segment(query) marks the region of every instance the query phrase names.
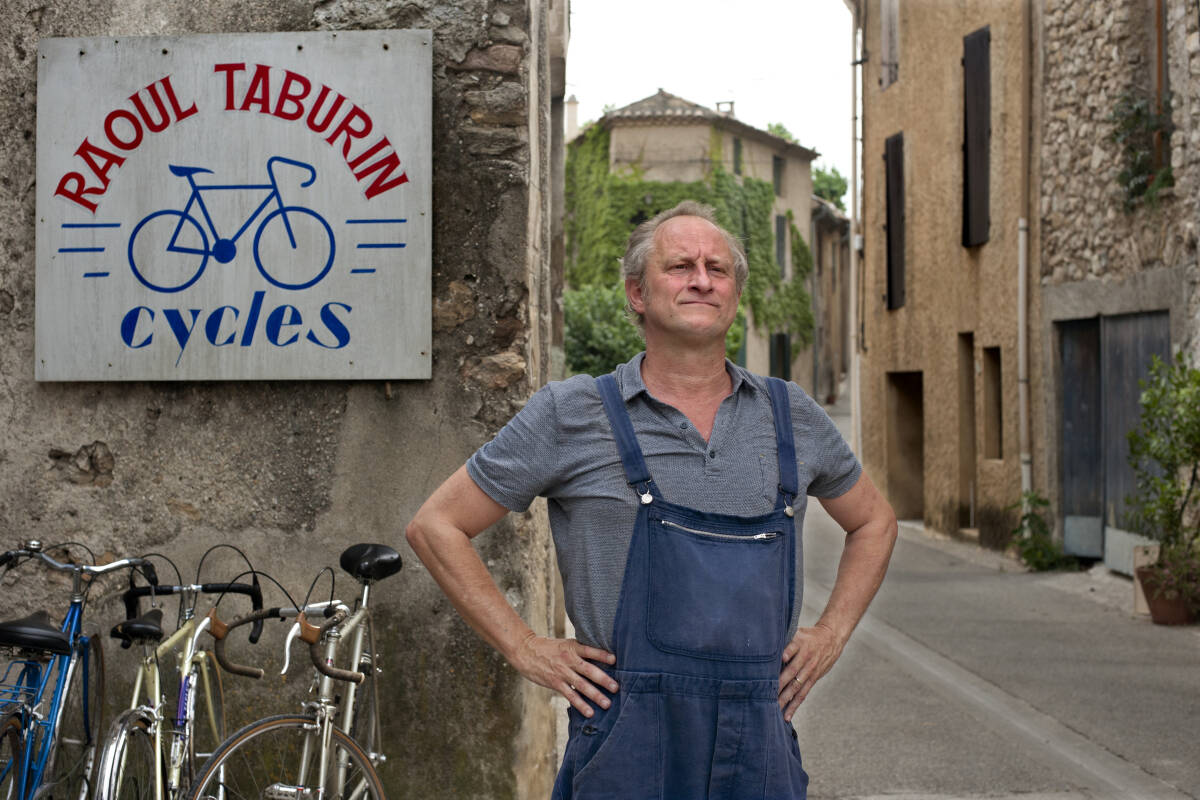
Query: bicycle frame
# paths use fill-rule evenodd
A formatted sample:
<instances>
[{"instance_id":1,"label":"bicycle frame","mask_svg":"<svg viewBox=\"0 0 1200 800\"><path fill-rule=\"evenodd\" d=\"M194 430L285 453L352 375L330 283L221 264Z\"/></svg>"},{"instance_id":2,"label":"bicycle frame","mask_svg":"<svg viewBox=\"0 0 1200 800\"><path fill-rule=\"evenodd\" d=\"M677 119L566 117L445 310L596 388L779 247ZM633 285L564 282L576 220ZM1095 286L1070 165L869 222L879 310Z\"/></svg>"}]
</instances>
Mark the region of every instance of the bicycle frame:
<instances>
[{"instance_id":1,"label":"bicycle frame","mask_svg":"<svg viewBox=\"0 0 1200 800\"><path fill-rule=\"evenodd\" d=\"M267 160L267 170L270 182L266 184L221 185L217 184L203 186L196 183L194 172L185 176L191 189L188 201L182 210L182 216L167 247L167 251L206 256L210 251L196 248L180 247L177 242L185 221L190 216L193 204L198 206L214 240L213 251L222 239L205 204L202 196L202 192L240 190L270 190L267 196L250 215L234 235L227 240L235 244L246 231L274 199L281 210L284 205L273 169L276 161L306 169L310 172L309 178L300 184L302 188L311 185L317 175L312 165L278 156L273 156ZM294 246L294 237L284 214L285 226Z\"/></svg>"}]
</instances>

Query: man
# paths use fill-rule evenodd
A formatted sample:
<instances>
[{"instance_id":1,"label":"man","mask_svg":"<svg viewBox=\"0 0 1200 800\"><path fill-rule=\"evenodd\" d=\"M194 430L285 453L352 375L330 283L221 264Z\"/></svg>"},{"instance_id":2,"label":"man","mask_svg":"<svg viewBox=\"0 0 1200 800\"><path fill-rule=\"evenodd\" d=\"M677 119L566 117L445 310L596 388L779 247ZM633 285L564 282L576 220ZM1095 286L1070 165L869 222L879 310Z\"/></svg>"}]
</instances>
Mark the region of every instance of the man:
<instances>
[{"instance_id":1,"label":"man","mask_svg":"<svg viewBox=\"0 0 1200 800\"><path fill-rule=\"evenodd\" d=\"M568 743L553 798L655 798L805 798L807 782L790 722L800 703L833 665L884 577L896 534L896 519L824 412L795 385L755 376L725 360L725 336L734 319L748 267L740 243L717 225L711 208L687 201L636 228L622 264L629 310L643 331L646 351L601 380L582 375L542 388L493 440L478 451L427 500L407 529L409 542L466 621L525 677L563 695L570 702ZM539 637L522 621L497 588L469 540L512 510L524 510L537 495L546 496L567 605L579 640ZM800 538L807 494L814 494L848 534L829 603L814 627L797 627L803 578Z\"/></svg>"}]
</instances>

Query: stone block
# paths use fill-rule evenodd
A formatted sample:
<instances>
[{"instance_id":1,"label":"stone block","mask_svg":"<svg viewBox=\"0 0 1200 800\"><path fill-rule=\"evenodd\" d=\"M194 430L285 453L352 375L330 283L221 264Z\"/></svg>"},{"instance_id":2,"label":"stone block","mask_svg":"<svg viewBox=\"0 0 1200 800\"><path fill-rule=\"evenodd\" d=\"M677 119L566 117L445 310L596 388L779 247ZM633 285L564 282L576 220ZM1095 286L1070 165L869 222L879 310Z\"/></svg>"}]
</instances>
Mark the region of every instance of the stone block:
<instances>
[{"instance_id":1,"label":"stone block","mask_svg":"<svg viewBox=\"0 0 1200 800\"><path fill-rule=\"evenodd\" d=\"M462 62L450 67L461 70L480 70L515 75L519 73L523 55L522 47L509 44L498 44L487 48L470 50Z\"/></svg>"}]
</instances>

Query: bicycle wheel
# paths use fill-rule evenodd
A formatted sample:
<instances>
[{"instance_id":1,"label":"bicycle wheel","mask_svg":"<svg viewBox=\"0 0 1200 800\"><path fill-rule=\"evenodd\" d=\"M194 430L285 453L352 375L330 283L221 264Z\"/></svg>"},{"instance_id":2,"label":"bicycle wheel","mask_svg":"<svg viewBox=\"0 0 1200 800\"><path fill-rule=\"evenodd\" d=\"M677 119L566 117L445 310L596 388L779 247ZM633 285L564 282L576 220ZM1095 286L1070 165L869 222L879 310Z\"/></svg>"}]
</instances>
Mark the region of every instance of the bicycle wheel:
<instances>
[{"instance_id":1,"label":"bicycle wheel","mask_svg":"<svg viewBox=\"0 0 1200 800\"><path fill-rule=\"evenodd\" d=\"M206 652L202 660L191 672L190 680L194 697L191 735L188 740L188 778L194 777L207 759L212 756L226 737L222 676L210 653Z\"/></svg>"},{"instance_id":2,"label":"bicycle wheel","mask_svg":"<svg viewBox=\"0 0 1200 800\"><path fill-rule=\"evenodd\" d=\"M206 234L195 218L177 210L162 210L151 214L140 221L131 234L128 247L128 260L135 277L146 287L158 292L171 293L182 291L194 283L204 271L210 253Z\"/></svg>"},{"instance_id":3,"label":"bicycle wheel","mask_svg":"<svg viewBox=\"0 0 1200 800\"><path fill-rule=\"evenodd\" d=\"M333 729L326 761L326 779L324 787L319 786L319 764L320 734L313 717L282 715L263 719L246 726L229 738L202 770L192 788L190 800L241 800L245 798L297 798L316 797L323 788L326 800L382 799L385 795L379 778L360 746L339 729ZM339 764L344 764L344 780L338 780Z\"/></svg>"},{"instance_id":4,"label":"bicycle wheel","mask_svg":"<svg viewBox=\"0 0 1200 800\"><path fill-rule=\"evenodd\" d=\"M97 800L145 800L155 798L157 781L161 781L163 776L159 771L165 763L165 759L157 759L152 716L147 709L138 708L125 711L114 721L101 752L97 772Z\"/></svg>"},{"instance_id":5,"label":"bicycle wheel","mask_svg":"<svg viewBox=\"0 0 1200 800\"><path fill-rule=\"evenodd\" d=\"M15 800L20 796L21 786L21 762L24 744L22 724L16 712L12 712L0 719L0 800Z\"/></svg>"},{"instance_id":6,"label":"bicycle wheel","mask_svg":"<svg viewBox=\"0 0 1200 800\"><path fill-rule=\"evenodd\" d=\"M324 218L312 210L297 206L286 206L275 210L265 218L256 231L253 250L256 264L261 274L271 283L283 289L296 290L305 289L319 282L329 271L333 263L335 252L335 242L332 229ZM274 256L269 270L262 257L265 248L266 253Z\"/></svg>"},{"instance_id":7,"label":"bicycle wheel","mask_svg":"<svg viewBox=\"0 0 1200 800\"><path fill-rule=\"evenodd\" d=\"M101 732L104 701L104 664L99 635L92 633L81 647L70 681L64 692L62 712L42 782L34 796L38 800L84 800L89 796L97 747Z\"/></svg>"}]
</instances>

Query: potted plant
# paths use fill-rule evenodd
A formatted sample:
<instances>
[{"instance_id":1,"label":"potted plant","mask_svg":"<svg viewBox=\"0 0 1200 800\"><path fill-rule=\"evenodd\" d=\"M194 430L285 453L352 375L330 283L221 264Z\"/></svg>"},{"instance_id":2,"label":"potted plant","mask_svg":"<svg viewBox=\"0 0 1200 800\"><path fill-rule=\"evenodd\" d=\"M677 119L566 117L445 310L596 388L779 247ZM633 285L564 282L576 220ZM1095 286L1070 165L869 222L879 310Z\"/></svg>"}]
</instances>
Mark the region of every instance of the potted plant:
<instances>
[{"instance_id":1,"label":"potted plant","mask_svg":"<svg viewBox=\"0 0 1200 800\"><path fill-rule=\"evenodd\" d=\"M1200 613L1200 369L1193 368L1180 353L1170 364L1154 356L1148 379L1140 381L1142 410L1138 426L1129 433L1130 461L1136 479L1136 493L1128 499L1130 524L1134 530L1160 543L1158 562L1138 568L1138 578L1146 589L1153 621L1166 624L1177 624L1196 619Z\"/></svg>"}]
</instances>

